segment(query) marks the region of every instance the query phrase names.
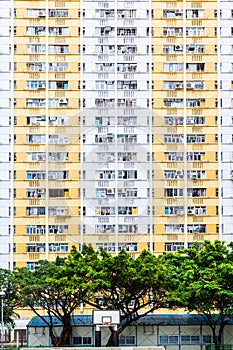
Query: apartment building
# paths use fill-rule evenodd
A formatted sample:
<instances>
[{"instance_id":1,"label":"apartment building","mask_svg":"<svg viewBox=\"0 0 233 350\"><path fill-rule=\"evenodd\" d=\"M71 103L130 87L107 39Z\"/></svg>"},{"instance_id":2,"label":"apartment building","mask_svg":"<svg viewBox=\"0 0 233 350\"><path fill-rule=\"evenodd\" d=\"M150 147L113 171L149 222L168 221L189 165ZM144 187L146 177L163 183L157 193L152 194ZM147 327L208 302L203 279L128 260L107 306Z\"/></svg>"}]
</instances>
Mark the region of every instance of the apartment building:
<instances>
[{"instance_id":1,"label":"apartment building","mask_svg":"<svg viewBox=\"0 0 233 350\"><path fill-rule=\"evenodd\" d=\"M0 145L2 214L0 218L1 228L1 246L0 263L6 267L23 266L33 269L40 259L55 259L56 255L65 256L73 244L81 246L85 243L116 253L123 247L135 256L145 248L159 254L189 246L195 241L222 239L231 241L233 180L232 134L233 118L231 114L233 78L231 56L233 44L232 33L232 10L229 2L205 1L137 1L105 0L97 1L3 0L1 4L3 14L0 20L0 72L2 93L0 97L2 141Z\"/></svg>"}]
</instances>

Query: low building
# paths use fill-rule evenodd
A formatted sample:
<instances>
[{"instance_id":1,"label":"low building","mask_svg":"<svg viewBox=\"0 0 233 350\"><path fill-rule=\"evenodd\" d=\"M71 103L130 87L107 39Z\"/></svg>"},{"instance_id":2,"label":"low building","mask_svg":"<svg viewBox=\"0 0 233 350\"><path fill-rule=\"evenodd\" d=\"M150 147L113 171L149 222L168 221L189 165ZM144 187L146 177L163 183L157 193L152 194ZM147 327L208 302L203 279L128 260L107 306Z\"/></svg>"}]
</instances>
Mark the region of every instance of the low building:
<instances>
[{"instance_id":1,"label":"low building","mask_svg":"<svg viewBox=\"0 0 233 350\"><path fill-rule=\"evenodd\" d=\"M165 346L167 350L204 350L207 344L213 343L212 333L211 329L201 315L189 314L171 314L163 315L160 314L156 315L148 315L143 317L125 329L119 337L119 346L144 346L148 347L155 346ZM72 334L71 345L76 346L90 346L94 345L95 333L95 327L92 322L92 315L75 315L72 319ZM51 344L48 331L48 327L42 319L36 316L31 319L27 326L28 343L27 345L31 347L36 346L50 346ZM223 338L225 344L233 344L233 319L225 326ZM108 327L101 327L102 335L102 346L105 346L110 335L110 331ZM61 322L54 317L53 322L55 328L55 332L58 337L61 331Z\"/></svg>"}]
</instances>

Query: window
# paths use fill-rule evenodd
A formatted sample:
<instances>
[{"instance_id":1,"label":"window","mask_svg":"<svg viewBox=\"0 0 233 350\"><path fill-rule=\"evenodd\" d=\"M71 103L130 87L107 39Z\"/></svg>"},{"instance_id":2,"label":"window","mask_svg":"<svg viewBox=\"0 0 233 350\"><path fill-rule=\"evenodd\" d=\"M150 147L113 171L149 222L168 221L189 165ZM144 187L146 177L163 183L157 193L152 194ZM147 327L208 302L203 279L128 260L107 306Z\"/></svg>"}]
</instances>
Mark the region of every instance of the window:
<instances>
[{"instance_id":1,"label":"window","mask_svg":"<svg viewBox=\"0 0 233 350\"><path fill-rule=\"evenodd\" d=\"M49 234L59 234L68 233L68 225L49 225Z\"/></svg>"},{"instance_id":2,"label":"window","mask_svg":"<svg viewBox=\"0 0 233 350\"><path fill-rule=\"evenodd\" d=\"M39 18L46 17L46 10L44 9L27 9L26 12L26 16L28 17L35 18Z\"/></svg>"},{"instance_id":3,"label":"window","mask_svg":"<svg viewBox=\"0 0 233 350\"><path fill-rule=\"evenodd\" d=\"M45 107L46 105L46 100L44 99L26 99L26 107L33 108L38 108Z\"/></svg>"},{"instance_id":4,"label":"window","mask_svg":"<svg viewBox=\"0 0 233 350\"><path fill-rule=\"evenodd\" d=\"M79 336L77 337L72 337L72 341L73 345L92 345L92 340L91 336Z\"/></svg>"},{"instance_id":5,"label":"window","mask_svg":"<svg viewBox=\"0 0 233 350\"><path fill-rule=\"evenodd\" d=\"M183 117L170 116L166 116L165 118L164 116L164 121L165 125L183 125Z\"/></svg>"},{"instance_id":6,"label":"window","mask_svg":"<svg viewBox=\"0 0 233 350\"><path fill-rule=\"evenodd\" d=\"M68 81L49 81L49 89L54 90L68 90L69 88L69 86Z\"/></svg>"},{"instance_id":7,"label":"window","mask_svg":"<svg viewBox=\"0 0 233 350\"><path fill-rule=\"evenodd\" d=\"M200 336L186 335L181 335L181 344L200 344Z\"/></svg>"},{"instance_id":8,"label":"window","mask_svg":"<svg viewBox=\"0 0 233 350\"><path fill-rule=\"evenodd\" d=\"M49 17L67 18L68 16L68 9L58 10L54 9L50 9L49 12Z\"/></svg>"},{"instance_id":9,"label":"window","mask_svg":"<svg viewBox=\"0 0 233 350\"><path fill-rule=\"evenodd\" d=\"M164 45L163 48L163 53L168 54L178 54L183 52L183 45Z\"/></svg>"},{"instance_id":10,"label":"window","mask_svg":"<svg viewBox=\"0 0 233 350\"><path fill-rule=\"evenodd\" d=\"M108 234L115 233L115 225L95 225L95 232L99 234L99 233L102 234L100 233Z\"/></svg>"},{"instance_id":11,"label":"window","mask_svg":"<svg viewBox=\"0 0 233 350\"><path fill-rule=\"evenodd\" d=\"M49 161L55 162L59 162L68 161L69 159L69 153L65 152L49 152Z\"/></svg>"},{"instance_id":12,"label":"window","mask_svg":"<svg viewBox=\"0 0 233 350\"><path fill-rule=\"evenodd\" d=\"M27 45L27 53L45 53L46 49L46 45Z\"/></svg>"},{"instance_id":13,"label":"window","mask_svg":"<svg viewBox=\"0 0 233 350\"><path fill-rule=\"evenodd\" d=\"M39 262L26 262L26 268L29 270L34 270L36 266L39 266L40 265Z\"/></svg>"},{"instance_id":14,"label":"window","mask_svg":"<svg viewBox=\"0 0 233 350\"><path fill-rule=\"evenodd\" d=\"M46 227L43 225L27 225L26 228L26 234L45 234L46 230Z\"/></svg>"},{"instance_id":15,"label":"window","mask_svg":"<svg viewBox=\"0 0 233 350\"><path fill-rule=\"evenodd\" d=\"M167 197L182 197L183 195L183 189L181 188L165 188L164 191L164 196Z\"/></svg>"},{"instance_id":16,"label":"window","mask_svg":"<svg viewBox=\"0 0 233 350\"><path fill-rule=\"evenodd\" d=\"M26 34L28 35L39 36L43 35L43 37L46 33L46 28L44 27L40 27L42 26L38 27L37 26L35 27L26 27Z\"/></svg>"},{"instance_id":17,"label":"window","mask_svg":"<svg viewBox=\"0 0 233 350\"><path fill-rule=\"evenodd\" d=\"M69 46L67 45L49 45L49 53L59 54L60 53L69 53Z\"/></svg>"},{"instance_id":18,"label":"window","mask_svg":"<svg viewBox=\"0 0 233 350\"><path fill-rule=\"evenodd\" d=\"M204 344L208 344L212 343L212 336L210 335L203 335L203 342Z\"/></svg>"},{"instance_id":19,"label":"window","mask_svg":"<svg viewBox=\"0 0 233 350\"><path fill-rule=\"evenodd\" d=\"M26 252L45 252L45 243L27 243L26 246Z\"/></svg>"},{"instance_id":20,"label":"window","mask_svg":"<svg viewBox=\"0 0 233 350\"><path fill-rule=\"evenodd\" d=\"M122 335L122 333L119 337L119 345L136 345L136 336L134 335Z\"/></svg>"},{"instance_id":21,"label":"window","mask_svg":"<svg viewBox=\"0 0 233 350\"><path fill-rule=\"evenodd\" d=\"M136 143L137 141L137 135L135 134L118 134L117 137L118 143Z\"/></svg>"},{"instance_id":22,"label":"window","mask_svg":"<svg viewBox=\"0 0 233 350\"><path fill-rule=\"evenodd\" d=\"M165 170L164 173L164 178L167 179L182 179L184 174L184 172L183 171L169 170Z\"/></svg>"},{"instance_id":23,"label":"window","mask_svg":"<svg viewBox=\"0 0 233 350\"><path fill-rule=\"evenodd\" d=\"M49 171L48 178L50 180L59 180L68 179L69 177L69 172L67 171Z\"/></svg>"},{"instance_id":24,"label":"window","mask_svg":"<svg viewBox=\"0 0 233 350\"><path fill-rule=\"evenodd\" d=\"M187 72L204 72L205 70L205 64L203 63L188 63L187 62L186 67Z\"/></svg>"},{"instance_id":25,"label":"window","mask_svg":"<svg viewBox=\"0 0 233 350\"><path fill-rule=\"evenodd\" d=\"M184 231L184 225L182 224L165 224L164 229L165 227L165 233L183 233Z\"/></svg>"},{"instance_id":26,"label":"window","mask_svg":"<svg viewBox=\"0 0 233 350\"><path fill-rule=\"evenodd\" d=\"M41 72L45 71L46 67L45 63L27 63L26 66L27 66L27 70L35 72Z\"/></svg>"},{"instance_id":27,"label":"window","mask_svg":"<svg viewBox=\"0 0 233 350\"><path fill-rule=\"evenodd\" d=\"M45 144L46 138L46 136L44 135L35 135L31 134L33 135L26 135L26 142L30 144Z\"/></svg>"},{"instance_id":28,"label":"window","mask_svg":"<svg viewBox=\"0 0 233 350\"><path fill-rule=\"evenodd\" d=\"M204 161L205 159L205 152L187 152L187 161Z\"/></svg>"},{"instance_id":29,"label":"window","mask_svg":"<svg viewBox=\"0 0 233 350\"><path fill-rule=\"evenodd\" d=\"M49 207L48 210L48 215L51 216L68 216L69 214L69 208L67 207Z\"/></svg>"},{"instance_id":30,"label":"window","mask_svg":"<svg viewBox=\"0 0 233 350\"><path fill-rule=\"evenodd\" d=\"M26 189L26 197L29 198L45 198L46 192L46 190L44 189Z\"/></svg>"},{"instance_id":31,"label":"window","mask_svg":"<svg viewBox=\"0 0 233 350\"><path fill-rule=\"evenodd\" d=\"M192 135L187 135L187 143L204 143L205 141L205 135L194 135L190 134Z\"/></svg>"},{"instance_id":32,"label":"window","mask_svg":"<svg viewBox=\"0 0 233 350\"><path fill-rule=\"evenodd\" d=\"M188 215L206 215L206 207L188 207L188 212L187 210Z\"/></svg>"},{"instance_id":33,"label":"window","mask_svg":"<svg viewBox=\"0 0 233 350\"><path fill-rule=\"evenodd\" d=\"M183 36L183 28L175 27L166 27L164 28L163 29L163 35L166 36Z\"/></svg>"},{"instance_id":34,"label":"window","mask_svg":"<svg viewBox=\"0 0 233 350\"><path fill-rule=\"evenodd\" d=\"M204 10L198 9L196 10L186 10L186 17L189 18L204 18Z\"/></svg>"},{"instance_id":35,"label":"window","mask_svg":"<svg viewBox=\"0 0 233 350\"><path fill-rule=\"evenodd\" d=\"M68 252L68 243L50 243L49 246L49 252L58 252L63 253Z\"/></svg>"},{"instance_id":36,"label":"window","mask_svg":"<svg viewBox=\"0 0 233 350\"><path fill-rule=\"evenodd\" d=\"M118 179L137 179L137 170L126 170L128 171L123 170L119 170L118 173Z\"/></svg>"},{"instance_id":37,"label":"window","mask_svg":"<svg viewBox=\"0 0 233 350\"><path fill-rule=\"evenodd\" d=\"M68 31L68 27L49 27L48 32L50 36L65 36L69 35Z\"/></svg>"},{"instance_id":38,"label":"window","mask_svg":"<svg viewBox=\"0 0 233 350\"><path fill-rule=\"evenodd\" d=\"M45 214L45 207L26 207L26 216L44 216Z\"/></svg>"},{"instance_id":39,"label":"window","mask_svg":"<svg viewBox=\"0 0 233 350\"><path fill-rule=\"evenodd\" d=\"M119 225L118 228L118 232L121 233L137 233L138 231L138 225Z\"/></svg>"},{"instance_id":40,"label":"window","mask_svg":"<svg viewBox=\"0 0 233 350\"><path fill-rule=\"evenodd\" d=\"M183 108L183 99L175 99L177 98L171 99L165 98L164 101L164 107L169 108Z\"/></svg>"},{"instance_id":41,"label":"window","mask_svg":"<svg viewBox=\"0 0 233 350\"><path fill-rule=\"evenodd\" d=\"M40 152L27 152L26 155L26 160L29 161L35 162L40 161L45 161L46 159L46 153Z\"/></svg>"},{"instance_id":42,"label":"window","mask_svg":"<svg viewBox=\"0 0 233 350\"><path fill-rule=\"evenodd\" d=\"M45 125L46 121L46 116L35 116L30 117L27 117L27 125L33 125L38 126L42 125L41 126Z\"/></svg>"},{"instance_id":43,"label":"window","mask_svg":"<svg viewBox=\"0 0 233 350\"><path fill-rule=\"evenodd\" d=\"M68 197L69 195L69 190L67 189L49 189L49 197L53 198L62 197Z\"/></svg>"},{"instance_id":44,"label":"window","mask_svg":"<svg viewBox=\"0 0 233 350\"><path fill-rule=\"evenodd\" d=\"M183 10L163 10L163 17L166 18L182 18L183 16Z\"/></svg>"},{"instance_id":45,"label":"window","mask_svg":"<svg viewBox=\"0 0 233 350\"><path fill-rule=\"evenodd\" d=\"M167 215L183 215L184 213L184 207L182 206L168 206L170 207L165 207L164 210L164 214Z\"/></svg>"},{"instance_id":46,"label":"window","mask_svg":"<svg viewBox=\"0 0 233 350\"><path fill-rule=\"evenodd\" d=\"M206 195L206 188L189 188L188 187L187 192L188 197L205 197Z\"/></svg>"},{"instance_id":47,"label":"window","mask_svg":"<svg viewBox=\"0 0 233 350\"><path fill-rule=\"evenodd\" d=\"M186 30L186 35L189 36L202 36L204 33L204 29L206 28L202 27L187 27Z\"/></svg>"},{"instance_id":48,"label":"window","mask_svg":"<svg viewBox=\"0 0 233 350\"><path fill-rule=\"evenodd\" d=\"M179 134L176 134L172 135L164 135L164 143L183 143L183 135Z\"/></svg>"},{"instance_id":49,"label":"window","mask_svg":"<svg viewBox=\"0 0 233 350\"><path fill-rule=\"evenodd\" d=\"M196 224L198 225L192 224L194 225L190 224L188 225L187 226L187 232L190 233L195 233L193 234L202 233L206 233L206 225L204 224Z\"/></svg>"},{"instance_id":50,"label":"window","mask_svg":"<svg viewBox=\"0 0 233 350\"><path fill-rule=\"evenodd\" d=\"M168 251L173 252L174 250L174 252L184 248L184 243L182 242L168 242L166 243L165 244L165 251L168 252ZM173 341L177 341L176 340L176 338L173 338ZM162 343L160 340L160 344L163 344L165 343ZM168 339L168 340L170 344L170 339ZM175 344L174 342L172 343Z\"/></svg>"},{"instance_id":51,"label":"window","mask_svg":"<svg viewBox=\"0 0 233 350\"><path fill-rule=\"evenodd\" d=\"M183 70L183 63L164 63L164 71L167 72L182 72Z\"/></svg>"}]
</instances>

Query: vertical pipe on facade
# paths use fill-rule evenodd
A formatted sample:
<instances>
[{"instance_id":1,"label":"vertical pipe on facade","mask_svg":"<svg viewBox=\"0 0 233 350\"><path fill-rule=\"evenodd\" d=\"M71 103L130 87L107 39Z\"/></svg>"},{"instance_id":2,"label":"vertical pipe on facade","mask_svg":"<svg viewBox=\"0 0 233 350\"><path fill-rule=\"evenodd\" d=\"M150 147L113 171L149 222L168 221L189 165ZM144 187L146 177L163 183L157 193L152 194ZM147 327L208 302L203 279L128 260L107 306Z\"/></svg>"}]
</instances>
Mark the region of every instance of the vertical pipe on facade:
<instances>
[{"instance_id":1,"label":"vertical pipe on facade","mask_svg":"<svg viewBox=\"0 0 233 350\"><path fill-rule=\"evenodd\" d=\"M81 211L79 220L76 220L79 222L80 234L79 243L81 251L84 243L83 222L83 208L84 204L83 197L83 191L84 187L83 182L83 167L82 165L84 160L83 157L83 0L80 0L80 24L79 22L80 28L80 108L79 117L81 118L78 118L79 122L79 126L80 148L80 158L79 171L80 177L79 181L80 185L80 205ZM84 305L82 301L81 300L80 307L80 313L82 314L84 310ZM69 123L70 125L70 120ZM78 138L78 133L77 136Z\"/></svg>"},{"instance_id":2,"label":"vertical pipe on facade","mask_svg":"<svg viewBox=\"0 0 233 350\"><path fill-rule=\"evenodd\" d=\"M80 162L79 166L80 172L79 170L80 178L80 205L81 211L79 221L80 235L80 239L79 241L81 249L84 243L83 222L83 209L84 205L83 194L84 188L83 179L84 181L83 174L83 164L84 160L83 153L83 131L84 133L83 126L83 0L80 0L80 110L79 114L80 118L79 119L80 123L79 127L80 149Z\"/></svg>"},{"instance_id":3,"label":"vertical pipe on facade","mask_svg":"<svg viewBox=\"0 0 233 350\"><path fill-rule=\"evenodd\" d=\"M218 204L219 208L218 212L219 218L219 239L222 240L223 238L222 217L222 183L221 179L222 177L222 168L221 164L222 160L221 133L222 126L221 117L221 84L220 86L221 80L221 73L220 69L221 63L220 65L221 59L221 5L221 0L217 0L217 72L218 94L218 120L217 124L218 130Z\"/></svg>"},{"instance_id":4,"label":"vertical pipe on facade","mask_svg":"<svg viewBox=\"0 0 233 350\"><path fill-rule=\"evenodd\" d=\"M152 17L151 0L148 0L149 20L148 18L149 36L149 77L148 75L149 85L148 95L149 101L149 129L150 141L149 148L150 146L149 152L150 156L149 160L150 164L149 171L149 193L150 199L149 197L150 203L149 205L150 209L150 219L149 223L150 227L149 250L151 252L153 252L153 236L154 230L153 226L152 205L152 190L153 192L152 172L153 168L152 167L152 151L153 153L152 144L153 131L152 126L152 118L153 114L152 107L152 23Z\"/></svg>"},{"instance_id":5,"label":"vertical pipe on facade","mask_svg":"<svg viewBox=\"0 0 233 350\"><path fill-rule=\"evenodd\" d=\"M187 89L186 91L187 86L186 79L187 81L186 72L186 63L187 59L186 54L187 56L186 49L186 0L183 0L183 129L184 133L183 135L184 149L183 147L184 153L184 247L186 248L188 247L188 243L187 222L188 221L187 210L188 199L187 196L187 109L186 105L187 93Z\"/></svg>"},{"instance_id":6,"label":"vertical pipe on facade","mask_svg":"<svg viewBox=\"0 0 233 350\"><path fill-rule=\"evenodd\" d=\"M117 28L118 24L117 17L117 0L114 0L114 21L115 25L114 42L115 51L114 58L115 63L114 66L114 74L115 86L114 90L115 94L114 99L115 97L114 112L114 120L115 128L114 126L115 140L115 147L114 151L115 157L115 251L116 255L118 254L119 236L118 231L118 226L119 222L118 217L118 160L117 153L118 149L117 145L118 139L117 140L118 124L118 109L117 100L118 96L117 87L117 61L118 63L117 56Z\"/></svg>"},{"instance_id":7,"label":"vertical pipe on facade","mask_svg":"<svg viewBox=\"0 0 233 350\"><path fill-rule=\"evenodd\" d=\"M10 91L11 99L10 111L11 123L10 127L11 141L10 150L11 158L10 171L11 169L10 186L11 190L10 205L11 210L10 223L10 248L11 246L10 253L10 264L9 268L13 271L13 251L14 223L14 218L13 214L14 202L13 195L14 197L14 0L10 0L10 16L11 14L10 23L11 29L10 46L11 44L10 59L11 67L10 71L11 93Z\"/></svg>"},{"instance_id":8,"label":"vertical pipe on facade","mask_svg":"<svg viewBox=\"0 0 233 350\"><path fill-rule=\"evenodd\" d=\"M49 38L48 40L49 10L49 3L48 5L49 0L45 0L46 4L46 15L45 19L46 23L45 22L46 32L46 44L45 53L46 57L45 58L46 62L45 66L46 84L46 91L45 89L46 95L46 133L45 131L46 137L45 143L46 151L46 171L45 169L46 175L46 188L45 205L45 209L46 213L45 217L46 223L46 241L45 243L46 247L45 252L46 250L46 259L48 259L48 255L49 246L48 242L49 222L49 215L48 211L49 203L49 183L48 176L49 158L48 160L49 154L48 149L49 145L48 140L49 142L49 126L48 128L49 122L49 94L48 90L49 86L48 87L49 82L48 78L49 72L49 60L48 51L49 47L48 42Z\"/></svg>"}]
</instances>

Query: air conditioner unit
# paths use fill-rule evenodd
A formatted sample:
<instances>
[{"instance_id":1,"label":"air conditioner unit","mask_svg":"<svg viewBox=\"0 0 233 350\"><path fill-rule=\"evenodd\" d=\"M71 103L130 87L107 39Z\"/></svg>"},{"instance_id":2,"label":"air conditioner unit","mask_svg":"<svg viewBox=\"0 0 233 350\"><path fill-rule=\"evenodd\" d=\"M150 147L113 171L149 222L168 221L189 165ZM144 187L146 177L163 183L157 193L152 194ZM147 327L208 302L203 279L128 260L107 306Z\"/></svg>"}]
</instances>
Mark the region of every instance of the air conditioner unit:
<instances>
[{"instance_id":1,"label":"air conditioner unit","mask_svg":"<svg viewBox=\"0 0 233 350\"><path fill-rule=\"evenodd\" d=\"M67 99L61 98L59 100L60 105L61 104L66 104L67 103Z\"/></svg>"},{"instance_id":2,"label":"air conditioner unit","mask_svg":"<svg viewBox=\"0 0 233 350\"><path fill-rule=\"evenodd\" d=\"M178 210L177 212L177 216L178 214L179 216L184 215L184 210Z\"/></svg>"},{"instance_id":3,"label":"air conditioner unit","mask_svg":"<svg viewBox=\"0 0 233 350\"><path fill-rule=\"evenodd\" d=\"M45 17L45 13L41 11L38 13L39 18L40 17Z\"/></svg>"},{"instance_id":4,"label":"air conditioner unit","mask_svg":"<svg viewBox=\"0 0 233 350\"><path fill-rule=\"evenodd\" d=\"M40 83L37 87L37 89L45 89L45 85L41 84Z\"/></svg>"},{"instance_id":5,"label":"air conditioner unit","mask_svg":"<svg viewBox=\"0 0 233 350\"><path fill-rule=\"evenodd\" d=\"M193 89L192 83L187 83L186 87L188 88L186 89Z\"/></svg>"},{"instance_id":6,"label":"air conditioner unit","mask_svg":"<svg viewBox=\"0 0 233 350\"><path fill-rule=\"evenodd\" d=\"M183 47L180 45L176 45L174 48L175 51L183 51Z\"/></svg>"},{"instance_id":7,"label":"air conditioner unit","mask_svg":"<svg viewBox=\"0 0 233 350\"><path fill-rule=\"evenodd\" d=\"M188 212L187 210L188 215L194 215L195 214L195 210L193 209L188 209Z\"/></svg>"},{"instance_id":8,"label":"air conditioner unit","mask_svg":"<svg viewBox=\"0 0 233 350\"><path fill-rule=\"evenodd\" d=\"M115 190L113 189L107 189L107 194L114 194L115 192Z\"/></svg>"},{"instance_id":9,"label":"air conditioner unit","mask_svg":"<svg viewBox=\"0 0 233 350\"><path fill-rule=\"evenodd\" d=\"M175 86L176 84L176 89L183 89L183 83L176 83Z\"/></svg>"},{"instance_id":10,"label":"air conditioner unit","mask_svg":"<svg viewBox=\"0 0 233 350\"><path fill-rule=\"evenodd\" d=\"M187 121L187 125L193 125L194 124L194 120L192 119L188 119Z\"/></svg>"}]
</instances>

